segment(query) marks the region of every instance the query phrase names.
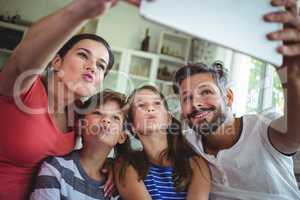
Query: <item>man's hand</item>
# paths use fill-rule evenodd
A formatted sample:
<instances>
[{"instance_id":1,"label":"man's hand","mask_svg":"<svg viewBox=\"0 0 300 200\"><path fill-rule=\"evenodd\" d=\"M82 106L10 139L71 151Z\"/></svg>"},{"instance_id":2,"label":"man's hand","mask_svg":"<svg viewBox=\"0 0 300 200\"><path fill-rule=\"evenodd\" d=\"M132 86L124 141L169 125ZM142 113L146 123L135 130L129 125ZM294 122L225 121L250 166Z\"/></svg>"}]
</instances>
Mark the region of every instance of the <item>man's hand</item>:
<instances>
[{"instance_id":1,"label":"man's hand","mask_svg":"<svg viewBox=\"0 0 300 200\"><path fill-rule=\"evenodd\" d=\"M300 146L300 134L298 134L300 127L299 119L300 107L300 20L298 16L296 0L272 0L271 3L274 6L281 6L285 7L285 11L273 12L265 15L265 20L269 22L280 23L284 25L282 30L270 33L267 36L269 40L283 41L283 46L278 47L277 51L284 56L282 68L277 72L285 72L286 74L279 73L283 86L286 86L287 96L285 106L285 113L283 117L272 122L269 131L269 135L270 141L274 147L282 153L289 154L296 152Z\"/></svg>"},{"instance_id":2,"label":"man's hand","mask_svg":"<svg viewBox=\"0 0 300 200\"><path fill-rule=\"evenodd\" d=\"M281 23L284 25L284 29L274 32L267 34L268 39L272 40L283 41L283 46L278 47L277 51L284 56L284 65L290 66L296 64L300 66L300 27L300 22L299 18L297 14L297 9L296 0L272 0L271 2L273 6L285 6L285 11L274 12L269 14L265 15L265 20L270 22Z\"/></svg>"}]
</instances>

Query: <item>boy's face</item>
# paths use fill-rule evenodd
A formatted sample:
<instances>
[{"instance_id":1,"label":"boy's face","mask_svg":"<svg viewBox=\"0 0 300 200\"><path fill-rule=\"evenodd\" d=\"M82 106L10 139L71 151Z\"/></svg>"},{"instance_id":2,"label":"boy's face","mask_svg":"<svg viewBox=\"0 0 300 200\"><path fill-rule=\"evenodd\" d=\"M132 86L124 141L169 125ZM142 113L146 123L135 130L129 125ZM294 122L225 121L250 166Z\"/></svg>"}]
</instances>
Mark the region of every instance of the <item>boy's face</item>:
<instances>
[{"instance_id":1,"label":"boy's face","mask_svg":"<svg viewBox=\"0 0 300 200\"><path fill-rule=\"evenodd\" d=\"M99 143L104 144L110 147L114 147L117 143L121 143L124 139L125 135L123 130L124 115L117 101L111 100L101 105L96 109L89 113L85 117L85 124L83 133L84 141L87 146L92 143Z\"/></svg>"}]
</instances>

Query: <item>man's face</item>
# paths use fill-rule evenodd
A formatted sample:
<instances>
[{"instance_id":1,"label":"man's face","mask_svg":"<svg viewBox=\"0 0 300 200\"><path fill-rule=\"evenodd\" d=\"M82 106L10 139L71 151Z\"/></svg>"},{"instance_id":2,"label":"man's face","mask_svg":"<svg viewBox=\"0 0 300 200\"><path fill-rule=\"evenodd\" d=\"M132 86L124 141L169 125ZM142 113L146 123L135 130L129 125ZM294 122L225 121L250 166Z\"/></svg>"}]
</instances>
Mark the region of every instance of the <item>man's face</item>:
<instances>
[{"instance_id":1,"label":"man's face","mask_svg":"<svg viewBox=\"0 0 300 200\"><path fill-rule=\"evenodd\" d=\"M200 134L206 135L213 132L225 121L227 114L226 110L227 110L226 102L214 80L211 74L207 73L201 73L190 76L183 80L180 86L180 99L182 111L183 118L188 121L189 126L195 130Z\"/></svg>"}]
</instances>

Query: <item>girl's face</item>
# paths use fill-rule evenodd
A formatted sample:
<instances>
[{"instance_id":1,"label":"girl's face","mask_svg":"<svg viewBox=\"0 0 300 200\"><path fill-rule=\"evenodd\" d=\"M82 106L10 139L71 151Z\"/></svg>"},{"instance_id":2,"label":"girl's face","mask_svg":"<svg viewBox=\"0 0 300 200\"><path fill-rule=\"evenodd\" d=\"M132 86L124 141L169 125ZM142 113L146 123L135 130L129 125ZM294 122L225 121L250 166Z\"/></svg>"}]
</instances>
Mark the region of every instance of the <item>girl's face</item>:
<instances>
[{"instance_id":1,"label":"girl's face","mask_svg":"<svg viewBox=\"0 0 300 200\"><path fill-rule=\"evenodd\" d=\"M84 141L87 146L92 143L97 144L99 143L104 144L112 148L118 143L122 143L125 136L123 130L124 116L122 111L117 101L111 100L101 105L96 109L86 115L84 120L84 124L85 124L83 133Z\"/></svg>"},{"instance_id":2,"label":"girl's face","mask_svg":"<svg viewBox=\"0 0 300 200\"><path fill-rule=\"evenodd\" d=\"M64 58L61 58L57 55L52 62L52 66L54 67L57 72L58 78L63 83L65 88L72 93L77 97L89 96L94 94L100 86L100 84L103 80L105 72L107 68L109 60L109 55L108 51L104 45L96 41L88 39L83 39L74 45L66 54Z\"/></svg>"},{"instance_id":3,"label":"girl's face","mask_svg":"<svg viewBox=\"0 0 300 200\"><path fill-rule=\"evenodd\" d=\"M166 131L167 128L170 124L170 115L166 109L164 105L163 101L159 95L152 91L148 89L144 89L137 92L134 97L133 104L133 127L135 131L139 134L145 135L150 134L156 132Z\"/></svg>"}]
</instances>

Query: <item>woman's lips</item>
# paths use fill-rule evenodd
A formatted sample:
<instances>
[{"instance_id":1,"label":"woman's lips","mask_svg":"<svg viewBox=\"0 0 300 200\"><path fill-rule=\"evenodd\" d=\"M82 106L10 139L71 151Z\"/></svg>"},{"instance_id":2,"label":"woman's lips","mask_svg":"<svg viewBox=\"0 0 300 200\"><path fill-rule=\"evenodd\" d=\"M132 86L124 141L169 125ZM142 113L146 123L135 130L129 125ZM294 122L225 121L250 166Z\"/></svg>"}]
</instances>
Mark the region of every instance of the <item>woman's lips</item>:
<instances>
[{"instance_id":1,"label":"woman's lips","mask_svg":"<svg viewBox=\"0 0 300 200\"><path fill-rule=\"evenodd\" d=\"M93 76L89 74L83 74L82 77L86 82L93 82Z\"/></svg>"}]
</instances>

